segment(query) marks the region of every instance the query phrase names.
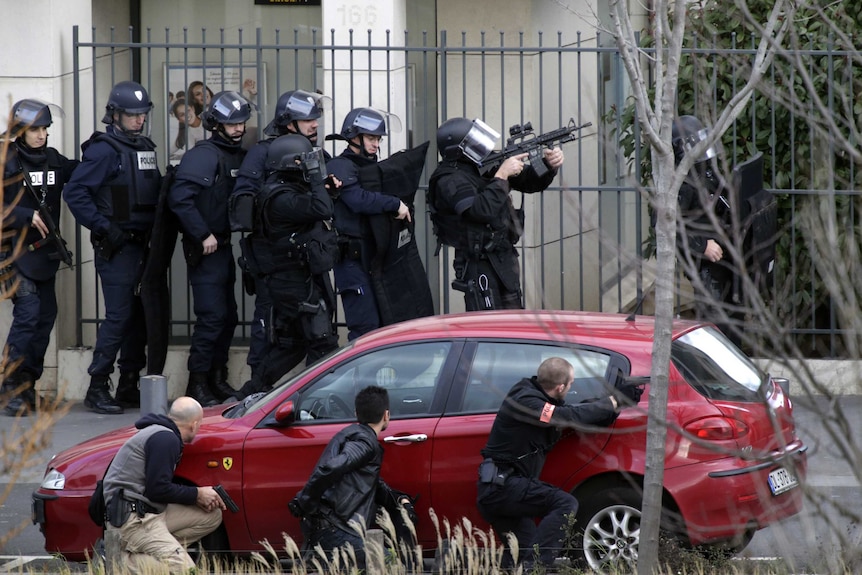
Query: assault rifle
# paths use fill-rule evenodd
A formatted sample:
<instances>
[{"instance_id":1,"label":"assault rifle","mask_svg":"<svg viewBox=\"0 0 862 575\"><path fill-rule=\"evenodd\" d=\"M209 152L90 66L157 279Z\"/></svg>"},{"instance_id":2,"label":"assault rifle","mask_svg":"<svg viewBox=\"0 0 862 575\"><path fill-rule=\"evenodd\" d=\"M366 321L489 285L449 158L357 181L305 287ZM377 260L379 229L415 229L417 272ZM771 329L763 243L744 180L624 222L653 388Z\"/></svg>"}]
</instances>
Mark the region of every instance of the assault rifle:
<instances>
[{"instance_id":1,"label":"assault rifle","mask_svg":"<svg viewBox=\"0 0 862 575\"><path fill-rule=\"evenodd\" d=\"M544 134L536 135L530 122L512 126L509 130L510 136L507 140L506 146L502 151L493 153L482 160L480 168L483 172L487 172L510 157L524 153L528 154L527 159L539 178L547 174L548 168L543 159L543 153L544 149L558 146L578 139L578 133L581 129L591 126L591 121L578 126L571 117L569 123L565 126Z\"/></svg>"},{"instance_id":2,"label":"assault rifle","mask_svg":"<svg viewBox=\"0 0 862 575\"><path fill-rule=\"evenodd\" d=\"M30 251L34 251L45 245L53 244L61 260L69 267L73 267L73 256L72 252L68 250L66 242L60 234L53 217L43 197L41 200L39 195L33 187L29 173L25 170L23 176L23 183L33 196L38 206L38 212L42 220L48 229L48 233L46 237L40 239L26 247Z\"/></svg>"}]
</instances>

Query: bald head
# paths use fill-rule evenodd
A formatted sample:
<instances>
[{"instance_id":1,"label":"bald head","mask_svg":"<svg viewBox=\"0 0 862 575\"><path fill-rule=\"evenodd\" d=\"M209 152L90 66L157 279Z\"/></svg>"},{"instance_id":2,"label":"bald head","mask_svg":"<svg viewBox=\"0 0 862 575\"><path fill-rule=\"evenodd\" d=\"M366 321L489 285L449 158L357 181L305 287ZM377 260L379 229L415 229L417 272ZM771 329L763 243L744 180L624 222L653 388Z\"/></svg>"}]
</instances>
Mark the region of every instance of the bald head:
<instances>
[{"instance_id":1,"label":"bald head","mask_svg":"<svg viewBox=\"0 0 862 575\"><path fill-rule=\"evenodd\" d=\"M198 401L191 397L181 396L172 403L168 416L177 426L181 433L184 442L189 443L193 440L197 432L203 417L203 410Z\"/></svg>"},{"instance_id":2,"label":"bald head","mask_svg":"<svg viewBox=\"0 0 862 575\"><path fill-rule=\"evenodd\" d=\"M543 389L547 391L561 386L567 386L572 379L574 370L571 364L563 358L557 357L551 357L542 362L537 371L537 378L538 382Z\"/></svg>"}]
</instances>

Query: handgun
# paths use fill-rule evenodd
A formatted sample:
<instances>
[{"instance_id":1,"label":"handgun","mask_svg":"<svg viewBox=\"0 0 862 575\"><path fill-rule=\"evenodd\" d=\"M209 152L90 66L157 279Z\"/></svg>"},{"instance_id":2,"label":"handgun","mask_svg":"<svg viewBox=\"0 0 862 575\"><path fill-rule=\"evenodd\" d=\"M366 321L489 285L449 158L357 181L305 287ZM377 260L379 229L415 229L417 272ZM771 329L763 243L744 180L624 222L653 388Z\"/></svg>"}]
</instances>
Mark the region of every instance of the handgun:
<instances>
[{"instance_id":1,"label":"handgun","mask_svg":"<svg viewBox=\"0 0 862 575\"><path fill-rule=\"evenodd\" d=\"M233 513L237 513L240 509L220 483L213 488L220 497L225 504L228 509Z\"/></svg>"}]
</instances>

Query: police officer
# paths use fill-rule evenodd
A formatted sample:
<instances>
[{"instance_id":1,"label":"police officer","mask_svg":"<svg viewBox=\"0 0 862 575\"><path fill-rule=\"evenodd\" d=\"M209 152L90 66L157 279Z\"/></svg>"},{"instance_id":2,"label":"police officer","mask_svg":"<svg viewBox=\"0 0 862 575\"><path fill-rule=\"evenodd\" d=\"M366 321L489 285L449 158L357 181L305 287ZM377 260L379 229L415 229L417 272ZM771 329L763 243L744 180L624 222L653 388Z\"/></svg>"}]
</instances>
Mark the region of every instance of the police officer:
<instances>
[{"instance_id":1,"label":"police officer","mask_svg":"<svg viewBox=\"0 0 862 575\"><path fill-rule=\"evenodd\" d=\"M236 392L227 382L227 359L238 317L234 290L236 270L231 247L231 233L228 215L228 200L234 186L236 174L246 153L241 146L246 124L251 115L251 104L234 90L217 93L210 101L202 115L203 127L212 133L211 138L198 143L183 156L168 197L168 204L178 218L183 231L183 248L194 299L195 324L188 361L189 378L186 394L194 398L206 408L233 396Z\"/></svg>"},{"instance_id":2,"label":"police officer","mask_svg":"<svg viewBox=\"0 0 862 575\"><path fill-rule=\"evenodd\" d=\"M721 242L726 235L716 225L729 217L729 207L721 193L723 186L713 163L716 156L715 148L710 147L695 162L680 188L678 197L680 230L677 236L677 249L687 275L699 296L695 298L695 309L699 317L714 322L730 338L739 343L739 331L723 319L735 316L734 304L732 300L733 266L727 262ZM699 143L708 137L708 131L696 116L684 115L675 120L672 129L672 142L676 166Z\"/></svg>"},{"instance_id":3,"label":"police officer","mask_svg":"<svg viewBox=\"0 0 862 575\"><path fill-rule=\"evenodd\" d=\"M273 172L259 196L254 233L245 239L243 251L249 271L263 282L272 301L270 316L266 322L270 347L259 368L239 392L243 397L255 392L267 390L305 357L309 365L337 347L337 337L333 323L334 293L328 275L338 255L336 234L331 225L333 210L332 201L324 183L326 167L322 150L313 147L307 138L298 134L287 134L277 138L269 145L266 168Z\"/></svg>"},{"instance_id":4,"label":"police officer","mask_svg":"<svg viewBox=\"0 0 862 575\"><path fill-rule=\"evenodd\" d=\"M266 165L268 149L273 139L279 136L292 133L299 134L307 138L312 146L316 146L319 123L326 110L331 108L331 99L323 95L302 90L290 90L281 95L277 101L273 118L263 131L268 139L261 140L249 150L239 170L231 202L232 206L252 204L269 174ZM247 293L255 296L254 319L251 328L251 339L247 361L254 376L262 359L269 351L266 322L270 314L271 300L265 284L243 267L246 258L242 258L243 279ZM232 230L237 231L250 231L250 227L240 222L235 209L232 208ZM248 198L248 202L242 202L239 198Z\"/></svg>"},{"instance_id":5,"label":"police officer","mask_svg":"<svg viewBox=\"0 0 862 575\"><path fill-rule=\"evenodd\" d=\"M463 118L452 118L441 125L437 132L438 151L443 158L429 180L428 203L435 232L439 243L455 248L453 288L464 293L467 311L523 308L518 255L515 246L523 232L524 216L523 208L515 209L509 193L513 188L526 193L540 192L549 186L564 160L562 151L557 148L544 150L544 161L549 170L540 178L531 166L524 164L525 153L504 160L489 177L480 172L477 162L489 154L497 135L488 138L489 130L484 123ZM469 156L464 153L464 148L473 151Z\"/></svg>"},{"instance_id":6,"label":"police officer","mask_svg":"<svg viewBox=\"0 0 862 575\"><path fill-rule=\"evenodd\" d=\"M408 206L397 197L368 190L363 186L362 169L377 162L378 154L383 136L389 133L387 122L394 123L400 130L400 121L396 116L370 108L364 107L351 110L345 117L340 133L326 136L327 140L334 139L346 141L348 145L341 154L327 163L327 170L342 183L335 206L335 224L338 230L342 259L334 268L336 287L341 297L350 341L381 326L381 319L369 271L371 262L375 255L375 248L367 216L375 214L390 214L397 219L411 221L411 215Z\"/></svg>"},{"instance_id":7,"label":"police officer","mask_svg":"<svg viewBox=\"0 0 862 575\"><path fill-rule=\"evenodd\" d=\"M144 87L135 81L121 81L111 89L102 122L107 124L106 132L96 132L82 146L83 159L64 188L64 197L77 222L90 230L96 270L100 278L105 307L105 317L99 326L92 361L88 369L91 379L84 401L85 406L98 413L123 414L123 406L131 407L139 404L138 374L146 364L145 348L146 336L143 308L137 289L141 277L161 185L161 174L158 168L154 142L144 134L145 121L153 105ZM110 394L110 378L118 352L120 376L115 399Z\"/></svg>"},{"instance_id":8,"label":"police officer","mask_svg":"<svg viewBox=\"0 0 862 575\"><path fill-rule=\"evenodd\" d=\"M497 413L486 445L482 450L483 461L480 465L477 502L481 516L491 524L502 540L508 532L514 534L520 547L519 558L524 564L523 572L528 573L538 563L547 570L560 554L567 515L576 514L578 504L573 496L559 488L539 480L547 454L561 438L564 429L571 429L575 424L610 425L621 407L637 405L643 391L637 384L620 379L609 396L596 401L568 405L565 400L574 380L574 367L563 358L551 357L541 363L535 376L522 379L511 388ZM511 567L512 558L507 548L503 567ZM537 516L541 518L539 524L534 523ZM538 549L538 556L534 556L533 550Z\"/></svg>"},{"instance_id":9,"label":"police officer","mask_svg":"<svg viewBox=\"0 0 862 575\"><path fill-rule=\"evenodd\" d=\"M3 410L6 415L28 414L36 408L34 384L42 375L44 358L57 314L55 279L62 256L54 238L49 237L52 228L59 229L62 187L69 179L77 161L68 159L47 144L48 130L53 120L51 108L62 118L63 113L60 107L33 99L26 99L14 103L10 114L11 122L6 135L14 140L8 147L5 160L3 199L5 217L3 226L17 232L0 245L1 274L0 280L6 288L18 283L11 295L13 305L12 322L6 343L8 368L0 392L0 400L9 399ZM23 250L16 254L16 248L23 233Z\"/></svg>"}]
</instances>

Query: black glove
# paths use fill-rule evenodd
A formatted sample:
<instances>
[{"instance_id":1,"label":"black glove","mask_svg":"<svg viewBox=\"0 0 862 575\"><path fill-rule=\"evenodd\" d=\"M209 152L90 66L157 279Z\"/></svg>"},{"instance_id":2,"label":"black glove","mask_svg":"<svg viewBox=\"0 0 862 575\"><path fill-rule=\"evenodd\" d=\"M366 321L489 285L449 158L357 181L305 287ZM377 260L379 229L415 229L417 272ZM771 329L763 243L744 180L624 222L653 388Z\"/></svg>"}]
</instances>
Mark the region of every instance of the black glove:
<instances>
[{"instance_id":1,"label":"black glove","mask_svg":"<svg viewBox=\"0 0 862 575\"><path fill-rule=\"evenodd\" d=\"M418 516L413 505L412 501L404 499L400 504L405 510L410 521L415 525L417 524L418 520Z\"/></svg>"},{"instance_id":2,"label":"black glove","mask_svg":"<svg viewBox=\"0 0 862 575\"><path fill-rule=\"evenodd\" d=\"M620 406L633 406L638 404L644 391L643 384L631 382L627 382L621 379L615 389L614 395L618 399Z\"/></svg>"},{"instance_id":3,"label":"black glove","mask_svg":"<svg viewBox=\"0 0 862 575\"><path fill-rule=\"evenodd\" d=\"M305 513L301 506L299 502L299 498L296 497L288 503L289 510L293 516L302 519L305 515Z\"/></svg>"},{"instance_id":4,"label":"black glove","mask_svg":"<svg viewBox=\"0 0 862 575\"><path fill-rule=\"evenodd\" d=\"M97 255L108 262L124 245L126 238L124 231L114 223L111 223L105 232L94 236L94 245Z\"/></svg>"}]
</instances>

